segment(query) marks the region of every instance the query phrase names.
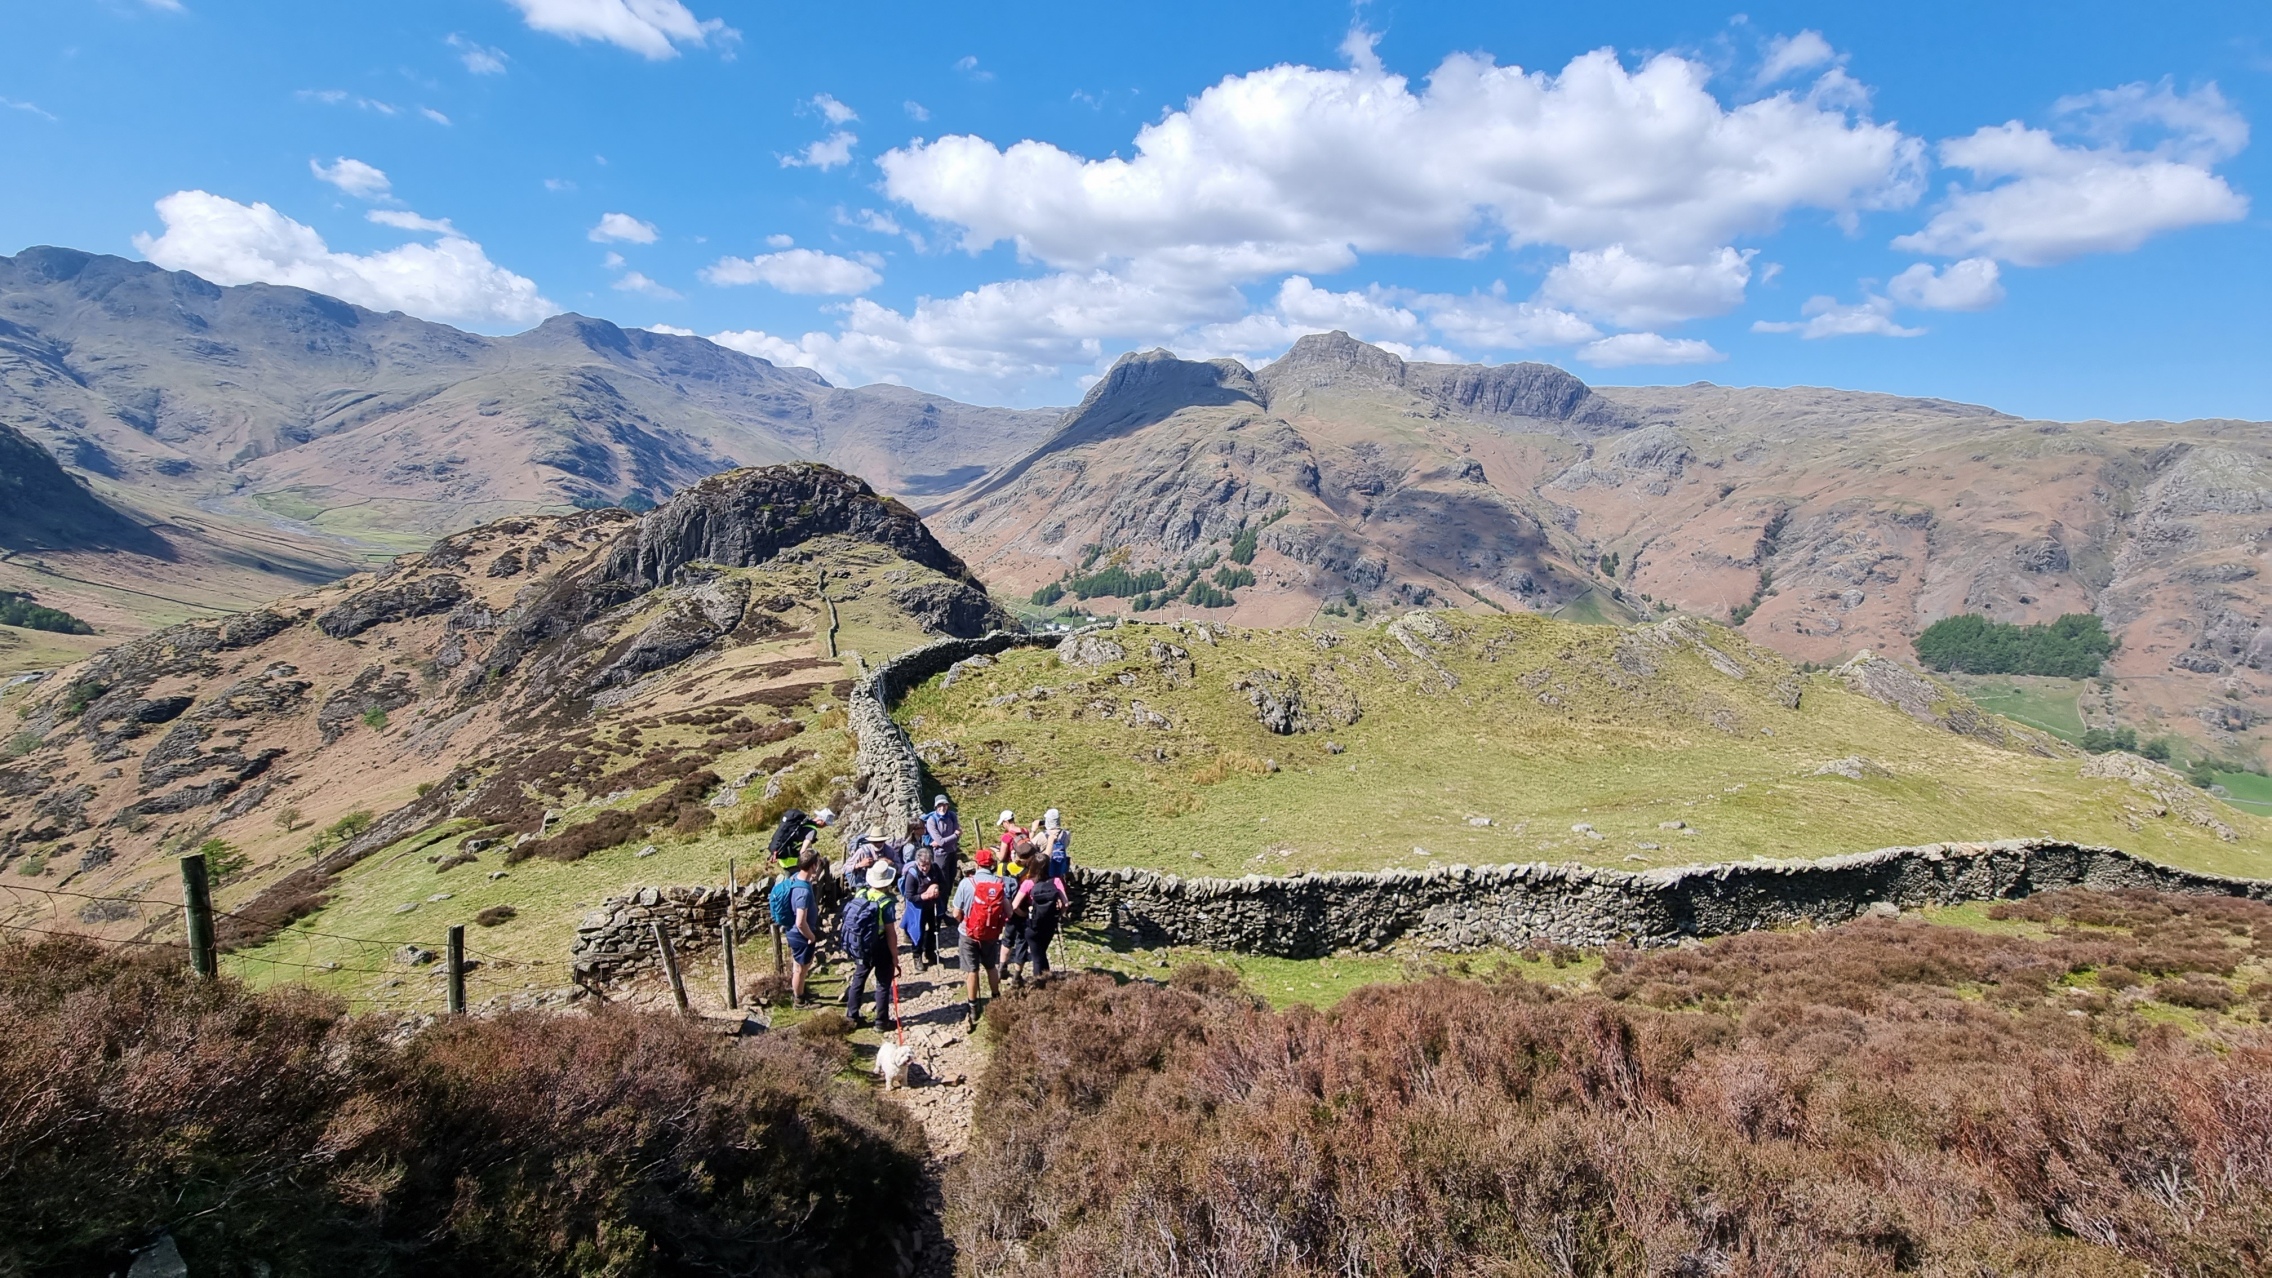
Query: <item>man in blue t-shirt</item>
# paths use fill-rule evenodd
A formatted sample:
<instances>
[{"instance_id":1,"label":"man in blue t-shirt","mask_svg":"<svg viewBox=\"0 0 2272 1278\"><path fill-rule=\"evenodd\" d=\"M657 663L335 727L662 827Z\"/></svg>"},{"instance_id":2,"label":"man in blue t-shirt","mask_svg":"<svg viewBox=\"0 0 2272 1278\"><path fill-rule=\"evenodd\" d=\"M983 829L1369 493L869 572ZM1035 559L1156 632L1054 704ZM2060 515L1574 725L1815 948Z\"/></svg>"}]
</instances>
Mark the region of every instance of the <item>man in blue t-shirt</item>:
<instances>
[{"instance_id":1,"label":"man in blue t-shirt","mask_svg":"<svg viewBox=\"0 0 2272 1278\"><path fill-rule=\"evenodd\" d=\"M807 979L817 953L817 906L812 883L821 872L822 860L817 854L808 850L800 860L796 872L784 885L789 923L784 932L792 960L792 986L794 1002L800 1005L815 1001L807 992Z\"/></svg>"}]
</instances>

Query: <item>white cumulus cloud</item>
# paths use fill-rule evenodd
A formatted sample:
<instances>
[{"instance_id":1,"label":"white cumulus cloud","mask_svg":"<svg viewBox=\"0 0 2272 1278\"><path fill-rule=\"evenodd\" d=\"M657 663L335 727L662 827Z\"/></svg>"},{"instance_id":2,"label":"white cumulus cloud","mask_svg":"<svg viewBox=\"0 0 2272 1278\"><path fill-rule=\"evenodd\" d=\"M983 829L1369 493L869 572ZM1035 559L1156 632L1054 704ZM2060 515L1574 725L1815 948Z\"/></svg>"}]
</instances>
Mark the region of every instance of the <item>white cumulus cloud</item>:
<instances>
[{"instance_id":1,"label":"white cumulus cloud","mask_svg":"<svg viewBox=\"0 0 2272 1278\"><path fill-rule=\"evenodd\" d=\"M454 227L447 219L429 219L412 211L396 209L379 209L366 212L366 221L399 229L427 233L456 234Z\"/></svg>"},{"instance_id":2,"label":"white cumulus cloud","mask_svg":"<svg viewBox=\"0 0 2272 1278\"><path fill-rule=\"evenodd\" d=\"M810 167L826 171L849 163L853 147L857 144L857 136L846 130L837 130L822 139L810 143L799 153L779 157L782 167Z\"/></svg>"},{"instance_id":3,"label":"white cumulus cloud","mask_svg":"<svg viewBox=\"0 0 2272 1278\"><path fill-rule=\"evenodd\" d=\"M682 295L637 271L626 272L611 285L615 290L642 294L664 300L679 300Z\"/></svg>"},{"instance_id":4,"label":"white cumulus cloud","mask_svg":"<svg viewBox=\"0 0 2272 1278\"><path fill-rule=\"evenodd\" d=\"M1765 333L1795 333L1808 340L1842 336L1874 335L1907 338L1921 335L1927 330L1902 326L1894 320L1895 302L1886 296L1868 295L1859 303L1845 304L1828 295L1817 295L1801 307L1801 321L1757 321L1752 326L1753 331Z\"/></svg>"},{"instance_id":5,"label":"white cumulus cloud","mask_svg":"<svg viewBox=\"0 0 2272 1278\"><path fill-rule=\"evenodd\" d=\"M1804 207L1840 216L1912 203L1918 192L1922 145L1892 126L1785 92L1730 108L1712 96L1706 65L1663 54L1630 71L1608 50L1581 55L1556 74L1505 67L1466 53L1445 59L1418 92L1369 57L1334 71L1287 64L1225 79L1136 135L1131 158L1088 159L1031 139L1004 147L968 134L911 143L881 157L887 194L955 228L970 251L1009 241L1025 255L1066 270L1139 260L1225 279L1345 269L1364 251L1462 255L1479 250L1478 229L1516 243L1603 250L1615 244L1655 262L1693 262Z\"/></svg>"},{"instance_id":6,"label":"white cumulus cloud","mask_svg":"<svg viewBox=\"0 0 2272 1278\"><path fill-rule=\"evenodd\" d=\"M1636 255L1620 244L1597 250L1578 250L1549 272L1539 299L1628 327L1646 327L1721 314L1741 304L1751 275L1749 263L1754 252L1723 247L1686 262L1658 262Z\"/></svg>"},{"instance_id":7,"label":"white cumulus cloud","mask_svg":"<svg viewBox=\"0 0 2272 1278\"><path fill-rule=\"evenodd\" d=\"M1845 61L1818 30L1807 29L1790 36L1776 36L1770 41L1756 82L1762 85L1774 83L1792 74L1822 66L1838 64Z\"/></svg>"},{"instance_id":8,"label":"white cumulus cloud","mask_svg":"<svg viewBox=\"0 0 2272 1278\"><path fill-rule=\"evenodd\" d=\"M1590 343L1580 348L1576 356L1584 362L1601 367L1620 367L1640 365L1680 365L1710 363L1724 360L1727 356L1700 339L1669 339L1654 332L1633 332L1613 335Z\"/></svg>"},{"instance_id":9,"label":"white cumulus cloud","mask_svg":"<svg viewBox=\"0 0 2272 1278\"><path fill-rule=\"evenodd\" d=\"M1998 265L1992 258L1978 257L1961 260L1938 270L1928 263L1913 264L1889 280L1887 291L1893 300L1907 306L1923 309L1954 311L1975 311L1988 309L2002 301L2005 296Z\"/></svg>"},{"instance_id":10,"label":"white cumulus cloud","mask_svg":"<svg viewBox=\"0 0 2272 1278\"><path fill-rule=\"evenodd\" d=\"M1971 172L1973 184L1953 190L1939 212L1921 230L1894 240L1895 248L1945 257L1987 256L2022 266L2052 265L2085 254L2134 250L2155 234L2192 226L2237 221L2248 213L2248 201L2210 168L2246 147L2248 126L2212 84L2188 95L2163 86L2136 84L2062 100L2054 110L2065 131L2083 140L2064 144L2054 132L2012 121L1940 144L1942 163Z\"/></svg>"},{"instance_id":11,"label":"white cumulus cloud","mask_svg":"<svg viewBox=\"0 0 2272 1278\"><path fill-rule=\"evenodd\" d=\"M592 39L610 43L655 61L677 57L680 45L703 45L714 38L730 42L737 34L720 19L697 19L680 0L508 0L522 15L529 28L577 41Z\"/></svg>"},{"instance_id":12,"label":"white cumulus cloud","mask_svg":"<svg viewBox=\"0 0 2272 1278\"><path fill-rule=\"evenodd\" d=\"M809 100L810 107L817 111L832 125L839 125L858 120L856 111L828 93L821 93Z\"/></svg>"},{"instance_id":13,"label":"white cumulus cloud","mask_svg":"<svg viewBox=\"0 0 2272 1278\"><path fill-rule=\"evenodd\" d=\"M334 253L315 230L262 203L247 205L200 190L184 190L159 199L155 207L166 230L160 235L136 234L133 244L149 261L166 269L188 271L223 286L258 282L306 288L380 311L398 310L427 319L480 326L533 324L558 311L531 280L491 263L479 244L447 228L434 243L413 243L370 254Z\"/></svg>"},{"instance_id":14,"label":"white cumulus cloud","mask_svg":"<svg viewBox=\"0 0 2272 1278\"><path fill-rule=\"evenodd\" d=\"M813 295L857 295L881 283L882 274L866 263L811 249L795 248L748 258L725 257L700 272L705 282L722 286L765 284L786 293Z\"/></svg>"},{"instance_id":15,"label":"white cumulus cloud","mask_svg":"<svg viewBox=\"0 0 2272 1278\"><path fill-rule=\"evenodd\" d=\"M658 229L652 224L620 212L607 212L588 233L588 239L593 242L623 242L652 245L658 237Z\"/></svg>"},{"instance_id":16,"label":"white cumulus cloud","mask_svg":"<svg viewBox=\"0 0 2272 1278\"><path fill-rule=\"evenodd\" d=\"M352 196L363 199L383 198L391 193L391 182L384 172L362 161L346 157L338 157L332 164L326 165L312 158L309 162L313 176Z\"/></svg>"}]
</instances>

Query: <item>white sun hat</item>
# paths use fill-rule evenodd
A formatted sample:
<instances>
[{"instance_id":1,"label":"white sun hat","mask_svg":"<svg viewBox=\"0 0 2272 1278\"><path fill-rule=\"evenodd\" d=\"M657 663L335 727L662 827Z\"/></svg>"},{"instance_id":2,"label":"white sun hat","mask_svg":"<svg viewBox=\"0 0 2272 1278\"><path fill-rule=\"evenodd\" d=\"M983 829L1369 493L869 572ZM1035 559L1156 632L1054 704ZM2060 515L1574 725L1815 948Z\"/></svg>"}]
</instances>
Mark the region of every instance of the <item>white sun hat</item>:
<instances>
[{"instance_id":1,"label":"white sun hat","mask_svg":"<svg viewBox=\"0 0 2272 1278\"><path fill-rule=\"evenodd\" d=\"M1060 811L1052 807L1044 812L1043 821L1046 828L1056 829L1060 823Z\"/></svg>"}]
</instances>

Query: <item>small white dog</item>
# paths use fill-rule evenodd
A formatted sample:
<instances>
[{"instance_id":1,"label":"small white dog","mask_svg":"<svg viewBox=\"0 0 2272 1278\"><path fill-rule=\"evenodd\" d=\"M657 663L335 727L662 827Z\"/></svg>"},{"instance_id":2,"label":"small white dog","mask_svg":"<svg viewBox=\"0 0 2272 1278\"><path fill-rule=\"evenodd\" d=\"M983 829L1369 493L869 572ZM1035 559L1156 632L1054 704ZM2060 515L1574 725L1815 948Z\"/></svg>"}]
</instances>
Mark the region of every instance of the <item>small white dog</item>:
<instances>
[{"instance_id":1,"label":"small white dog","mask_svg":"<svg viewBox=\"0 0 2272 1278\"><path fill-rule=\"evenodd\" d=\"M915 1054L914 1047L888 1042L879 1047L876 1058L876 1069L888 1090L908 1086L910 1070Z\"/></svg>"}]
</instances>

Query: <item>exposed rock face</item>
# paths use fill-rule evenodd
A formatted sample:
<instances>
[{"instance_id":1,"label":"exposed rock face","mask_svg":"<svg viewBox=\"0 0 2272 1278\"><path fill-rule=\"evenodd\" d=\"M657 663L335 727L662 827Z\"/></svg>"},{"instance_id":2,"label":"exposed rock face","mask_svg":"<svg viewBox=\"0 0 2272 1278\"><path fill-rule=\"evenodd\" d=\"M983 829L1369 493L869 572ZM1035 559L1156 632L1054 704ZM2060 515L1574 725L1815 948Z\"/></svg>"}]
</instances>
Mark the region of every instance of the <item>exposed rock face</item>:
<instances>
[{"instance_id":1,"label":"exposed rock face","mask_svg":"<svg viewBox=\"0 0 2272 1278\"><path fill-rule=\"evenodd\" d=\"M1484 418L1514 418L1568 425L1586 431L1616 431L1633 425L1632 420L1595 394L1584 382L1556 366L1526 362L1495 366L1408 363L1392 353L1336 331L1300 337L1288 353L1253 376L1278 408L1282 400L1308 390L1372 385L1400 387L1447 409Z\"/></svg>"},{"instance_id":2,"label":"exposed rock face","mask_svg":"<svg viewBox=\"0 0 2272 1278\"><path fill-rule=\"evenodd\" d=\"M1310 731L1312 725L1304 707L1299 682L1291 676L1266 668L1252 671L1235 679L1232 684L1233 691L1245 691L1260 723L1269 731L1280 736Z\"/></svg>"},{"instance_id":3,"label":"exposed rock face","mask_svg":"<svg viewBox=\"0 0 2272 1278\"><path fill-rule=\"evenodd\" d=\"M2005 725L2006 721L1986 713L1964 696L1903 664L1865 651L1832 673L1853 690L1904 712L1916 720L2001 746L2019 746L2048 757L2068 752L2047 735Z\"/></svg>"},{"instance_id":4,"label":"exposed rock face","mask_svg":"<svg viewBox=\"0 0 2272 1278\"><path fill-rule=\"evenodd\" d=\"M316 624L326 634L338 639L350 638L380 624L446 612L468 598L467 584L459 577L437 574L398 584L379 586L353 595L318 618Z\"/></svg>"},{"instance_id":5,"label":"exposed rock face","mask_svg":"<svg viewBox=\"0 0 2272 1278\"><path fill-rule=\"evenodd\" d=\"M996 602L977 586L960 582L932 582L903 588L891 595L894 606L916 619L931 634L967 637L1006 625L1009 619Z\"/></svg>"},{"instance_id":6,"label":"exposed rock face","mask_svg":"<svg viewBox=\"0 0 2272 1278\"><path fill-rule=\"evenodd\" d=\"M845 535L877 543L912 561L956 577L968 577L968 568L930 534L914 511L896 501L880 497L865 482L824 466L801 464L730 471L701 480L640 520L633 532L609 552L600 579L644 590L668 584L684 566L701 562L741 568L765 562L791 546L828 535Z\"/></svg>"}]
</instances>

